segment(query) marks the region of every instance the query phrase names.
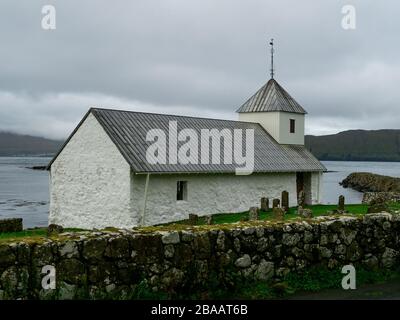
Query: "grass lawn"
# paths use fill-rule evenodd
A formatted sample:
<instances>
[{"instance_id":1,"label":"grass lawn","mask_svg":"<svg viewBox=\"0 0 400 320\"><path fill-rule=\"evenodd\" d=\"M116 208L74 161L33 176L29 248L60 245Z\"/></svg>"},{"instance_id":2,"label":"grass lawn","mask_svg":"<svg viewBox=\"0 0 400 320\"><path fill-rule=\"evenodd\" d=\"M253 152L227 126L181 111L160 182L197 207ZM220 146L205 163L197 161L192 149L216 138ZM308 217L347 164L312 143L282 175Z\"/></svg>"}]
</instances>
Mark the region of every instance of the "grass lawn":
<instances>
[{"instance_id":1,"label":"grass lawn","mask_svg":"<svg viewBox=\"0 0 400 320\"><path fill-rule=\"evenodd\" d=\"M248 211L237 213L222 213L213 215L214 224L233 223L240 221L248 216ZM312 209L314 217L319 216L327 215L327 212L337 209L337 205L323 205L319 204L317 205L313 205L305 206L305 208ZM362 215L367 213L368 208L368 204L350 204L345 206L345 208L350 214L357 215ZM285 216L284 220L289 220L299 218L297 214L297 207L290 207L288 212ZM272 213L272 210L266 212L260 211L260 220L274 220ZM392 203L388 205L391 210L400 210L400 203ZM205 221L204 217L199 217L198 225L204 225ZM184 220L180 221L171 223L172 224L188 224L188 220Z\"/></svg>"},{"instance_id":2,"label":"grass lawn","mask_svg":"<svg viewBox=\"0 0 400 320\"><path fill-rule=\"evenodd\" d=\"M42 238L47 236L47 228L36 228L32 229L27 229L19 232L1 233L0 234L0 241L3 240L14 239L18 240L18 238L33 238L37 237L38 238ZM63 230L66 232L83 231L80 229L76 229L68 228Z\"/></svg>"},{"instance_id":3,"label":"grass lawn","mask_svg":"<svg viewBox=\"0 0 400 320\"><path fill-rule=\"evenodd\" d=\"M0 240L2 239L27 237L38 236L46 236L47 232L48 231L44 228L37 228L39 229L23 230L25 231L16 232L4 233L0 233Z\"/></svg>"}]
</instances>

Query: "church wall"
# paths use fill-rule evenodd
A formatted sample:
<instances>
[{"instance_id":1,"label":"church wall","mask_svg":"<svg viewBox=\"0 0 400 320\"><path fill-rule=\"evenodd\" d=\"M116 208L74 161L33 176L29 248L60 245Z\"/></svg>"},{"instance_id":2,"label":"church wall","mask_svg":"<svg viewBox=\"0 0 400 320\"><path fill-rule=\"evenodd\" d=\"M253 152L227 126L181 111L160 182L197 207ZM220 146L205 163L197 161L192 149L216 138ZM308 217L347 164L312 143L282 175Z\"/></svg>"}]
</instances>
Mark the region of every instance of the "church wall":
<instances>
[{"instance_id":1,"label":"church wall","mask_svg":"<svg viewBox=\"0 0 400 320\"><path fill-rule=\"evenodd\" d=\"M278 142L280 141L280 137L279 115L280 112L252 112L250 113L239 113L239 121L258 123Z\"/></svg>"},{"instance_id":2,"label":"church wall","mask_svg":"<svg viewBox=\"0 0 400 320\"><path fill-rule=\"evenodd\" d=\"M305 116L302 114L284 112L280 112L279 119L279 143L284 144L289 144L304 145L304 136L305 120ZM295 133L290 133L290 119L295 119Z\"/></svg>"},{"instance_id":3,"label":"church wall","mask_svg":"<svg viewBox=\"0 0 400 320\"><path fill-rule=\"evenodd\" d=\"M285 190L289 192L289 198L290 206L295 206L297 202L296 189L296 173L268 173L266 174L254 174L247 176L241 176L222 174L213 174L155 175L150 175L145 216L145 225L157 224L186 219L190 213L202 216L217 213L229 213L246 211L253 206L260 207L260 197L268 197L272 205L272 198L281 198L281 192ZM146 175L133 175L132 194L132 203L137 203L133 207L133 216L141 216L142 205ZM176 201L177 181L187 181L187 200Z\"/></svg>"},{"instance_id":4,"label":"church wall","mask_svg":"<svg viewBox=\"0 0 400 320\"><path fill-rule=\"evenodd\" d=\"M278 143L283 144L289 144L304 145L305 116L301 114L285 112L252 112L248 113L239 113L239 120L241 121L259 123ZM295 133L290 133L290 119L295 119Z\"/></svg>"},{"instance_id":5,"label":"church wall","mask_svg":"<svg viewBox=\"0 0 400 320\"><path fill-rule=\"evenodd\" d=\"M130 167L94 116L90 113L89 115L53 163L50 172L50 206L49 223L58 224L64 227L91 228L103 228L108 226L123 227L133 227L137 222L131 214L130 201Z\"/></svg>"}]
</instances>

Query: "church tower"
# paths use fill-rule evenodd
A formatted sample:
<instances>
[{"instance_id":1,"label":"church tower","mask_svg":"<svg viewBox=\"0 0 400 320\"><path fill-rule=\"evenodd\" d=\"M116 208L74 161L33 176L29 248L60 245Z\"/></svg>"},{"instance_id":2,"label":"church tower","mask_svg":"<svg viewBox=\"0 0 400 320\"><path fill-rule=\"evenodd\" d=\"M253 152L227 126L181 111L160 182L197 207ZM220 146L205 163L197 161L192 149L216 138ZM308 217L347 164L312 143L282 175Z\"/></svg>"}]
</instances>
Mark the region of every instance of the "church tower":
<instances>
[{"instance_id":1,"label":"church tower","mask_svg":"<svg viewBox=\"0 0 400 320\"><path fill-rule=\"evenodd\" d=\"M237 111L239 114L239 121L252 122L259 123L279 144L300 145L304 145L304 137L305 115L307 113L300 104L295 101L284 88L283 89L274 78L273 55L274 51L273 46L273 40L271 40L271 79L241 106Z\"/></svg>"}]
</instances>

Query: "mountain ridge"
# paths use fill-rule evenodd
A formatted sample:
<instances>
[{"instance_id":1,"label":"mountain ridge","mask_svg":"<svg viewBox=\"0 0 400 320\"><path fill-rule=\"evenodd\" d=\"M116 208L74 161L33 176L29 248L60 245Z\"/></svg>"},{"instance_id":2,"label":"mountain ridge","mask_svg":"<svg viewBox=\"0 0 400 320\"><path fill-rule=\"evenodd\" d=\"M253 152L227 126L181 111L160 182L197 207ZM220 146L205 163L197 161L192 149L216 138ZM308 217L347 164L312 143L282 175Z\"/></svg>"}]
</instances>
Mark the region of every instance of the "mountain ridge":
<instances>
[{"instance_id":1,"label":"mountain ridge","mask_svg":"<svg viewBox=\"0 0 400 320\"><path fill-rule=\"evenodd\" d=\"M359 129L343 131L335 134L321 136L309 135L305 135L305 146L309 150L320 160L353 161L400 161L400 129L394 129L366 130Z\"/></svg>"},{"instance_id":2,"label":"mountain ridge","mask_svg":"<svg viewBox=\"0 0 400 320\"><path fill-rule=\"evenodd\" d=\"M334 134L320 136L310 135L305 135L305 146L309 150L320 160L343 161L400 161L400 129L364 130L360 129L344 131ZM0 130L0 156L7 156L54 155L63 144L63 140L57 140L41 137L14 133Z\"/></svg>"},{"instance_id":3,"label":"mountain ridge","mask_svg":"<svg viewBox=\"0 0 400 320\"><path fill-rule=\"evenodd\" d=\"M0 131L0 156L29 156L33 155L37 156L44 155L52 155L56 153L62 145L63 141L59 140L55 140L46 138L29 135L19 134L6 131Z\"/></svg>"}]
</instances>

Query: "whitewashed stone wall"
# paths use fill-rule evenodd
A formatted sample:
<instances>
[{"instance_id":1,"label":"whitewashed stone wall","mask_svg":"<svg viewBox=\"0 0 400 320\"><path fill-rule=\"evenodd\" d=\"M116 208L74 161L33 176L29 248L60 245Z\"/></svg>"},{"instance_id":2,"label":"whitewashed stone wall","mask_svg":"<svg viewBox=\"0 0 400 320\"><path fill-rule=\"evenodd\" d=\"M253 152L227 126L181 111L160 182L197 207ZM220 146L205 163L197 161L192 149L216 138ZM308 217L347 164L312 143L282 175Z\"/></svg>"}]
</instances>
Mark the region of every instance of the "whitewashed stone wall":
<instances>
[{"instance_id":1,"label":"whitewashed stone wall","mask_svg":"<svg viewBox=\"0 0 400 320\"><path fill-rule=\"evenodd\" d=\"M191 212L200 215L207 215L215 213L241 212L247 210L252 206L260 206L260 197L269 197L272 204L272 198L280 198L282 190L288 190L290 205L293 206L297 204L296 191L296 173L271 173L269 174L255 174L247 176L241 176L221 174L217 175L150 175L148 194L145 216L145 224L150 225L186 219ZM134 209L134 216L140 217L141 213L146 175L133 175L132 202L138 204ZM187 201L176 201L176 186L178 180L187 181Z\"/></svg>"},{"instance_id":2,"label":"whitewashed stone wall","mask_svg":"<svg viewBox=\"0 0 400 320\"><path fill-rule=\"evenodd\" d=\"M59 224L65 227L94 228L103 228L108 226L123 227L132 227L137 224L131 212L130 199L130 167L94 116L90 114L51 166L50 201L50 208L49 223Z\"/></svg>"},{"instance_id":3,"label":"whitewashed stone wall","mask_svg":"<svg viewBox=\"0 0 400 320\"><path fill-rule=\"evenodd\" d=\"M287 144L304 145L305 119L304 115L295 113L283 112L251 112L247 113L239 113L239 121L251 122L258 123L267 130L276 141L281 144ZM290 119L295 119L295 133L290 133Z\"/></svg>"}]
</instances>

